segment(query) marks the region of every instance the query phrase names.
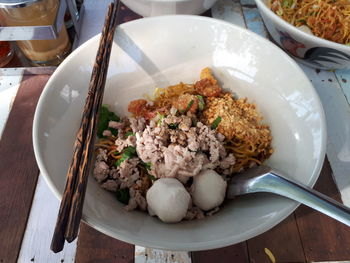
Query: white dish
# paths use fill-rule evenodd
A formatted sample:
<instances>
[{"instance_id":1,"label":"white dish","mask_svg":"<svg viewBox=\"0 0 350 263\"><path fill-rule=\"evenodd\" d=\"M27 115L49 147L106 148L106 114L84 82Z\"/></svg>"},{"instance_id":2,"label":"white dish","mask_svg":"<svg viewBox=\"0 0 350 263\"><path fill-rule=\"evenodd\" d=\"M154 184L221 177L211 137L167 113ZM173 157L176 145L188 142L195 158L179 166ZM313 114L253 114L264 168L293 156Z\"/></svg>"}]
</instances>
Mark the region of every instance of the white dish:
<instances>
[{"instance_id":1,"label":"white dish","mask_svg":"<svg viewBox=\"0 0 350 263\"><path fill-rule=\"evenodd\" d=\"M214 5L217 0L121 0L125 5L133 11L138 14L145 17L152 16L168 15L183 14L189 14L198 15L203 13L209 9Z\"/></svg>"},{"instance_id":2,"label":"white dish","mask_svg":"<svg viewBox=\"0 0 350 263\"><path fill-rule=\"evenodd\" d=\"M338 69L350 69L350 46L345 45L334 42L315 36L305 32L290 24L277 15L267 7L268 0L255 0L260 13L269 32L275 42L289 54L293 56L297 61L314 68L331 70Z\"/></svg>"},{"instance_id":3,"label":"white dish","mask_svg":"<svg viewBox=\"0 0 350 263\"><path fill-rule=\"evenodd\" d=\"M142 19L123 24L117 30L111 57L104 101L121 115L127 114L126 108L129 101L145 94L151 94L156 86L161 87L180 82L193 82L199 78L199 71L209 65L225 89L230 89L241 97L248 97L250 101L255 102L271 128L275 152L267 162L271 166L288 174L299 182L312 186L316 181L324 160L326 133L324 114L319 98L308 79L294 61L282 51L268 41L249 31L225 22L209 18L194 16L166 16ZM264 195L242 197L226 204L220 212L203 220L187 221L176 224L164 224L159 220L141 212L125 212L113 195L102 189L91 176L89 180L84 207L83 218L88 224L106 234L124 241L145 246L171 250L184 250L193 251L221 247L240 242L262 233L277 224L289 215L299 204L278 196ZM64 187L66 172L70 162L75 135L80 123L82 109L100 36L95 36L72 53L58 68L48 82L40 98L34 120L33 137L35 154L41 171L53 192L60 198Z\"/></svg>"}]
</instances>

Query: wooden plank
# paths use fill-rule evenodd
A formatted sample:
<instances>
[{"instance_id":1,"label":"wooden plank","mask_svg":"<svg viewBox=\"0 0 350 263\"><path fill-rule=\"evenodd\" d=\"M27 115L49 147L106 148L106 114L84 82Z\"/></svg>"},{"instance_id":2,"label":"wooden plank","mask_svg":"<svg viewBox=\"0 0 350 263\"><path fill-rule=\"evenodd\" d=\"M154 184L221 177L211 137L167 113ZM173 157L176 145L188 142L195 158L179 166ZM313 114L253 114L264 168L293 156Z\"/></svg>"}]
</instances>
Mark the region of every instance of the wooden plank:
<instances>
[{"instance_id":1,"label":"wooden plank","mask_svg":"<svg viewBox=\"0 0 350 263\"><path fill-rule=\"evenodd\" d=\"M108 8L108 4L113 0L98 0L100 1L92 0L85 0L84 3L85 10L82 19L82 25L78 41L77 46L79 46L88 40L101 32L103 26L104 20L105 15ZM122 3L118 18L122 22L126 22L137 19L142 17L133 12L129 9Z\"/></svg>"},{"instance_id":2,"label":"wooden plank","mask_svg":"<svg viewBox=\"0 0 350 263\"><path fill-rule=\"evenodd\" d=\"M223 20L242 27L246 29L245 21L244 21L242 9L239 0L220 0L213 6L212 11L212 17L214 18Z\"/></svg>"},{"instance_id":3,"label":"wooden plank","mask_svg":"<svg viewBox=\"0 0 350 263\"><path fill-rule=\"evenodd\" d=\"M243 6L247 6L252 7L256 6L255 1L256 0L241 0L241 5Z\"/></svg>"},{"instance_id":4,"label":"wooden plank","mask_svg":"<svg viewBox=\"0 0 350 263\"><path fill-rule=\"evenodd\" d=\"M315 261L350 260L350 228L328 217L305 206L301 206L295 213L298 226L307 261ZM330 165L327 159L326 159L320 176L315 186L315 189L340 202L340 194L333 180Z\"/></svg>"},{"instance_id":5,"label":"wooden plank","mask_svg":"<svg viewBox=\"0 0 350 263\"><path fill-rule=\"evenodd\" d=\"M11 107L20 84L22 79L22 74L15 76L0 76L0 96L1 100L0 107L0 138L1 140L1 135L6 123Z\"/></svg>"},{"instance_id":6,"label":"wooden plank","mask_svg":"<svg viewBox=\"0 0 350 263\"><path fill-rule=\"evenodd\" d=\"M344 94L347 100L348 104L350 104L350 70L337 70L339 71L335 71L336 76Z\"/></svg>"},{"instance_id":7,"label":"wooden plank","mask_svg":"<svg viewBox=\"0 0 350 263\"><path fill-rule=\"evenodd\" d=\"M50 246L57 217L58 210L60 205L59 201L48 186L43 177L39 176L37 185L30 213L20 251L18 262L31 262L46 263L74 262L76 247L76 241L70 243L66 243L63 250L58 253L51 253Z\"/></svg>"},{"instance_id":8,"label":"wooden plank","mask_svg":"<svg viewBox=\"0 0 350 263\"><path fill-rule=\"evenodd\" d=\"M181 251L168 251L150 248L147 248L139 246L135 246L135 263L191 263L191 257L189 252Z\"/></svg>"},{"instance_id":9,"label":"wooden plank","mask_svg":"<svg viewBox=\"0 0 350 263\"><path fill-rule=\"evenodd\" d=\"M253 262L266 263L271 263L271 261L265 252L264 253L265 248L269 249L272 253L276 259L276 262L282 263L287 262L305 262L305 257L297 226L295 219L294 213L279 224L270 230L258 236L247 241L250 260Z\"/></svg>"},{"instance_id":10,"label":"wooden plank","mask_svg":"<svg viewBox=\"0 0 350 263\"><path fill-rule=\"evenodd\" d=\"M25 76L19 89L2 136L0 143L0 208L0 248L0 262L16 262L20 248L36 185L39 172L34 155L32 143L32 125L35 108L43 87L50 76L45 75L39 75L35 76Z\"/></svg>"},{"instance_id":11,"label":"wooden plank","mask_svg":"<svg viewBox=\"0 0 350 263\"><path fill-rule=\"evenodd\" d=\"M195 263L212 263L216 262L225 263L230 263L234 262L241 263L250 262L249 260L247 246L246 242L241 242L241 243L234 245L222 248L212 250L200 251L192 252L192 262Z\"/></svg>"},{"instance_id":12,"label":"wooden plank","mask_svg":"<svg viewBox=\"0 0 350 263\"><path fill-rule=\"evenodd\" d=\"M246 7L248 6L243 6L242 8L244 16L245 21L248 29L252 31L265 38L268 38L268 34L267 29L266 29L262 19L258 10L256 7L250 7L252 6Z\"/></svg>"},{"instance_id":13,"label":"wooden plank","mask_svg":"<svg viewBox=\"0 0 350 263\"><path fill-rule=\"evenodd\" d=\"M313 84L321 100L325 112L327 124L327 156L329 160L337 186L338 186L341 193L342 199L345 205L350 206L350 155L350 110L349 105L339 84L333 72L321 71L309 68L303 65L300 65Z\"/></svg>"},{"instance_id":14,"label":"wooden plank","mask_svg":"<svg viewBox=\"0 0 350 263\"><path fill-rule=\"evenodd\" d=\"M105 263L116 263L114 262L123 263L130 263L134 262L134 245L123 242L103 234L82 222L80 226L80 230L78 239L76 255L76 263L90 263L94 262Z\"/></svg>"}]
</instances>

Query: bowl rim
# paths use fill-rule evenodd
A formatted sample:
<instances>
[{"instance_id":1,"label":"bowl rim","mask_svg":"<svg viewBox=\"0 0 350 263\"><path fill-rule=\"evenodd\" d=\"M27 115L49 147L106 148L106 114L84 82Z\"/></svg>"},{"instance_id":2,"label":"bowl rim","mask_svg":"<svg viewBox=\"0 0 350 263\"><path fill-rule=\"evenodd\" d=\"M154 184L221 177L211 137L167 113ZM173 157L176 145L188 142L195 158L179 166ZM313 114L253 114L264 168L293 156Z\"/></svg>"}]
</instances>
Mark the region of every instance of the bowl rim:
<instances>
[{"instance_id":1,"label":"bowl rim","mask_svg":"<svg viewBox=\"0 0 350 263\"><path fill-rule=\"evenodd\" d=\"M312 187L316 182L320 174L325 157L327 133L324 110L321 101L317 93L312 84L303 71L294 60L274 44L268 40L249 30L219 19L204 17L193 15L165 15L167 16L148 17L135 20L121 24L120 26L127 26L132 24L143 23L142 21L147 20L187 19L194 20L211 21L218 23L224 26L232 27L236 30L246 32L254 38L258 38L285 58L295 70L301 74L309 85L310 91L316 99L316 105L321 115L320 121L321 127L321 136L320 154L314 168L314 176L309 178L308 186ZM132 235L119 231L111 231L100 224L97 221L83 213L82 219L90 226L103 233L114 238L133 244L167 250L184 251L184 250L195 251L218 248L234 244L239 242L230 236L225 238L193 243L192 242L184 243L173 243L169 242L165 244L160 244L142 240ZM63 196L56 187L54 183L51 179L44 163L43 154L40 149L40 144L39 125L42 114L44 114L44 108L47 96L53 88L51 83L55 81L56 76L61 72L74 56L72 55L78 53L92 42L98 42L100 34L98 34L88 40L71 53L54 72L46 84L37 104L33 124L33 132L32 136L33 140L34 152L40 171L51 190L60 201ZM290 215L301 204L296 202L291 201L290 205L279 211L279 215L275 217L275 221L263 224L253 233L250 232L244 235L244 241L264 233L278 224Z\"/></svg>"},{"instance_id":2,"label":"bowl rim","mask_svg":"<svg viewBox=\"0 0 350 263\"><path fill-rule=\"evenodd\" d=\"M348 51L350 54L350 46L349 46L332 41L313 35L307 33L303 31L298 29L297 27L292 25L280 17L267 7L263 0L255 0L256 3L259 9L260 9L267 14L270 18L276 22L276 23L281 24L289 30L296 34L299 34L310 41L317 41L324 45L325 46L333 45L335 49L344 49Z\"/></svg>"}]
</instances>

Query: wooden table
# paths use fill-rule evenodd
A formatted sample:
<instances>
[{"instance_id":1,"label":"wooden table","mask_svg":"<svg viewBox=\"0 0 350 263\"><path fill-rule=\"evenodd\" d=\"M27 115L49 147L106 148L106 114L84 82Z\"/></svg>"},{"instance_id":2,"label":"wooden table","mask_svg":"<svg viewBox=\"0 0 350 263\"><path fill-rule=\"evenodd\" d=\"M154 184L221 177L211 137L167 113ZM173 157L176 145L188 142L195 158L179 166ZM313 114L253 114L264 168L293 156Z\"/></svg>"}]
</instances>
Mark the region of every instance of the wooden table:
<instances>
[{"instance_id":1,"label":"wooden table","mask_svg":"<svg viewBox=\"0 0 350 263\"><path fill-rule=\"evenodd\" d=\"M235 245L219 249L197 252L168 252L135 246L111 238L82 223L78 241L67 245L62 253L54 254L49 250L50 242L59 204L41 177L33 154L31 129L36 104L42 90L50 75L26 75L18 74L14 76L0 76L0 132L1 130L1 120L7 116L11 103L11 98L16 92L18 83L19 88L0 141L0 262L118 262L177 262L181 263L238 262L251 262L262 263L271 261L265 252L265 248L269 249L275 257L277 262L297 262L350 261L350 229L339 223L308 208L301 206L292 214L277 226L262 235ZM316 70L301 66L312 82L319 94L326 112L328 131L327 156L319 179L315 188L329 196L350 205L350 138L350 108L349 104L350 92L350 71L329 72ZM250 1L220 0L206 15L225 20L245 27L267 38L267 33L254 3ZM90 15L96 17L96 9L100 9L99 27L102 25L105 7L109 0L97 2L86 0L86 20ZM140 18L124 7L121 12L124 21ZM95 33L85 29L85 38Z\"/></svg>"}]
</instances>

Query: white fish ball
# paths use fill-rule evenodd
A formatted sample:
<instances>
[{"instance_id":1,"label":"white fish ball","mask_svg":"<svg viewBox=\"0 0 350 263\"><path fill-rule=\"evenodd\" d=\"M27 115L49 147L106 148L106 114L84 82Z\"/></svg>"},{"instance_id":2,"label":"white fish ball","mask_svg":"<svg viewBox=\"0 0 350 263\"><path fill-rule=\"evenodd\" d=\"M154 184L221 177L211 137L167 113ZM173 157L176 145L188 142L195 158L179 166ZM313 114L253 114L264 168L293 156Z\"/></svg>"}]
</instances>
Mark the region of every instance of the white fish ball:
<instances>
[{"instance_id":1,"label":"white fish ball","mask_svg":"<svg viewBox=\"0 0 350 263\"><path fill-rule=\"evenodd\" d=\"M161 178L154 182L151 188L147 191L146 198L148 206L149 213L152 215L157 215L163 222L172 223L178 222L182 220L186 215L191 199L191 197L181 182L174 178Z\"/></svg>"},{"instance_id":2,"label":"white fish ball","mask_svg":"<svg viewBox=\"0 0 350 263\"><path fill-rule=\"evenodd\" d=\"M192 195L193 203L201 209L205 211L210 210L220 205L224 201L226 193L227 184L225 180L217 173L213 170L205 170L194 177Z\"/></svg>"}]
</instances>

